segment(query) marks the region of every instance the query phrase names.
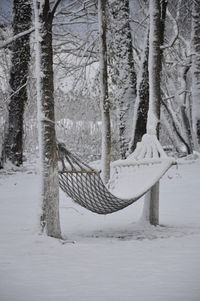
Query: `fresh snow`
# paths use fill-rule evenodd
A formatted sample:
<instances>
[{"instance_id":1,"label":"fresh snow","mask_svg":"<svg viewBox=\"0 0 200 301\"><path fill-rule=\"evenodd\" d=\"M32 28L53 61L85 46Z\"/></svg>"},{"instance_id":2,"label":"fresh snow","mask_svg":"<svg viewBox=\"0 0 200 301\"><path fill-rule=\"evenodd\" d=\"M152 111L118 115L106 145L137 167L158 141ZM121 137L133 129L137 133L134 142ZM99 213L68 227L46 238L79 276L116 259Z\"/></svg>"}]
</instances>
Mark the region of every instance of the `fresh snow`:
<instances>
[{"instance_id":1,"label":"fresh snow","mask_svg":"<svg viewBox=\"0 0 200 301\"><path fill-rule=\"evenodd\" d=\"M161 181L160 226L154 227L140 222L143 203L142 199L122 211L106 216L96 215L75 204L61 192L61 202L60 207L62 231L66 240L61 241L39 234L39 197L40 183L38 174L33 164L26 164L23 169L16 172L9 172L1 171L0 177L0 301L124 301L200 301L200 254L199 250L200 242L200 195L199 191L200 181L199 173L200 169L200 159L181 159L179 166L171 168Z\"/></svg>"},{"instance_id":2,"label":"fresh snow","mask_svg":"<svg viewBox=\"0 0 200 301\"><path fill-rule=\"evenodd\" d=\"M155 184L158 182L161 177L169 168L172 164L176 163L175 159L167 156L159 142L156 137L157 136L145 134L143 137L141 142L137 143L136 148L133 153L128 156L125 160L117 160L112 163L113 171L111 175L110 187L114 195L120 198L127 199L140 197L146 192Z\"/></svg>"}]
</instances>

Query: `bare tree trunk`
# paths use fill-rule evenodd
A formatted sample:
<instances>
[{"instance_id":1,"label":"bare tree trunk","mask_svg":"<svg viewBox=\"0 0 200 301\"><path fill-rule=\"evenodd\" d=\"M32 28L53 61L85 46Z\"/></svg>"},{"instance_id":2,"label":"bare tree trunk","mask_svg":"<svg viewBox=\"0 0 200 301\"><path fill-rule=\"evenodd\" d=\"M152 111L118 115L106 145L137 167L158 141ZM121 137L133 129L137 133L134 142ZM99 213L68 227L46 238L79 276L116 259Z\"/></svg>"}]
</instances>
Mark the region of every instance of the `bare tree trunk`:
<instances>
[{"instance_id":1,"label":"bare tree trunk","mask_svg":"<svg viewBox=\"0 0 200 301\"><path fill-rule=\"evenodd\" d=\"M60 222L59 217L59 188L57 166L57 159L56 144L54 106L54 93L53 70L52 32L52 25L53 15L50 9L49 1L39 1L35 0L35 19L37 50L36 59L37 75L37 94L38 106L39 128L39 144L41 153L42 177L42 211L40 221L42 231L46 231L47 235L57 238L61 238Z\"/></svg>"},{"instance_id":2,"label":"bare tree trunk","mask_svg":"<svg viewBox=\"0 0 200 301\"><path fill-rule=\"evenodd\" d=\"M200 149L200 0L193 0L192 17L192 34L191 38L192 50L192 100L192 111L193 127L196 137L195 149L198 150Z\"/></svg>"},{"instance_id":3,"label":"bare tree trunk","mask_svg":"<svg viewBox=\"0 0 200 301\"><path fill-rule=\"evenodd\" d=\"M101 100L102 124L102 178L105 184L109 181L110 177L110 171L111 149L111 135L110 112L110 105L108 95L108 85L107 62L107 55L106 32L106 0L98 0L98 7L99 29L99 45L100 67L100 78Z\"/></svg>"},{"instance_id":4,"label":"bare tree trunk","mask_svg":"<svg viewBox=\"0 0 200 301\"><path fill-rule=\"evenodd\" d=\"M9 80L11 90L10 95L10 101L8 107L8 126L6 130L5 138L3 146L2 159L2 164L8 160L12 162L14 165L19 166L23 163L23 131L24 111L25 105L27 102L27 85L29 66L30 56L30 52L29 35L25 35L15 40L14 40L11 46L12 54L11 60L10 81ZM14 15L12 24L13 30L13 35L16 35L31 28L31 19L32 17L30 0L13 0L13 13Z\"/></svg>"}]
</instances>

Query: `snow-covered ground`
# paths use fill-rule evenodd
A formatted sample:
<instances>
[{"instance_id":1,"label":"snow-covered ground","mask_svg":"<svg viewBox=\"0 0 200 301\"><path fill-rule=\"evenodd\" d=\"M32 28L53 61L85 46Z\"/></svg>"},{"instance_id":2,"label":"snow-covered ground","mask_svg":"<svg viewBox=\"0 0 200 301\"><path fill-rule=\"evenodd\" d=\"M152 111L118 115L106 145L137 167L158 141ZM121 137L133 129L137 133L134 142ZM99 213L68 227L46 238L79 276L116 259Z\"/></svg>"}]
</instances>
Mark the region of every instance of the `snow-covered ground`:
<instances>
[{"instance_id":1,"label":"snow-covered ground","mask_svg":"<svg viewBox=\"0 0 200 301\"><path fill-rule=\"evenodd\" d=\"M75 243L66 243L38 234L38 223L39 204L38 200L39 182L38 176L32 166L26 166L23 171L11 174L0 173L0 301L143 301L200 301L200 164L200 160L191 160L182 160L180 166L171 168L161 181L160 222L162 226L154 227L138 223L142 210L143 201L141 200L120 212L105 216L100 216L87 211L73 203L61 192L61 201L60 208L62 229L63 235Z\"/></svg>"}]
</instances>

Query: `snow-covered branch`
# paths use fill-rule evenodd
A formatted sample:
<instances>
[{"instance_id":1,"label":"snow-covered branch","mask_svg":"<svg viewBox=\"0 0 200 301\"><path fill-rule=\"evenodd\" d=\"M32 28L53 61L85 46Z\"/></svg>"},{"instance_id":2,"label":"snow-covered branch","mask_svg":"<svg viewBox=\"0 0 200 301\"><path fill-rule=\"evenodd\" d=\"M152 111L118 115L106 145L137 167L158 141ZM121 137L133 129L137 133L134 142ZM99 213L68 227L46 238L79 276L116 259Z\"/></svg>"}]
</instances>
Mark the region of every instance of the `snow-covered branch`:
<instances>
[{"instance_id":1,"label":"snow-covered branch","mask_svg":"<svg viewBox=\"0 0 200 301\"><path fill-rule=\"evenodd\" d=\"M16 40L28 34L32 33L35 29L36 28L32 27L31 28L16 35L10 38L3 42L0 42L0 49L1 49L5 48Z\"/></svg>"}]
</instances>

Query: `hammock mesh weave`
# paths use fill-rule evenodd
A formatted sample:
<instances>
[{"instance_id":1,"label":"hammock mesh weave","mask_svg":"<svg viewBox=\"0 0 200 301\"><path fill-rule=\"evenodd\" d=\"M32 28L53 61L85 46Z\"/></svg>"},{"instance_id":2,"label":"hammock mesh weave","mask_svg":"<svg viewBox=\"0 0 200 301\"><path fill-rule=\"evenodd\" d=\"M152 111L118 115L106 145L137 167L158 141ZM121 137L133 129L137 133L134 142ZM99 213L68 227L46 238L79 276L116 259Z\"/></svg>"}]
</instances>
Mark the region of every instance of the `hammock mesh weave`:
<instances>
[{"instance_id":1,"label":"hammock mesh weave","mask_svg":"<svg viewBox=\"0 0 200 301\"><path fill-rule=\"evenodd\" d=\"M83 207L93 212L100 214L107 214L115 212L124 208L130 205L140 198L144 194L147 192L150 187L136 196L130 199L122 199L115 196L110 192L104 184L100 176L100 172L97 171L92 168L66 149L64 144L58 144L58 159L60 164L62 168L59 172L59 184L62 190L77 203ZM134 161L139 156L140 158L142 153L148 155L148 160L155 159L155 157L161 159L167 157L158 141L156 139L151 146L151 151L146 146L144 142L144 148L140 149L142 145L139 145L135 152L135 157L130 160ZM173 163L173 160L168 160L167 166L160 176L160 178ZM146 166L154 164L152 163L148 164L145 157L144 159L145 164L137 163L138 166L144 165ZM144 140L148 138L148 135ZM149 154L151 153L151 157Z\"/></svg>"},{"instance_id":2,"label":"hammock mesh weave","mask_svg":"<svg viewBox=\"0 0 200 301\"><path fill-rule=\"evenodd\" d=\"M59 184L62 190L77 203L83 207L93 212L100 214L107 214L115 212L124 208L131 204L138 199L135 198L127 200L120 199L111 194L104 184L100 176L100 172L96 171L82 161L74 155L69 152L63 145L58 145L59 153L59 159L61 154L65 156L65 161L64 161L62 156L63 171L59 171ZM68 162L67 167L65 163Z\"/></svg>"}]
</instances>

